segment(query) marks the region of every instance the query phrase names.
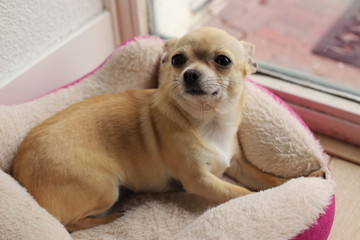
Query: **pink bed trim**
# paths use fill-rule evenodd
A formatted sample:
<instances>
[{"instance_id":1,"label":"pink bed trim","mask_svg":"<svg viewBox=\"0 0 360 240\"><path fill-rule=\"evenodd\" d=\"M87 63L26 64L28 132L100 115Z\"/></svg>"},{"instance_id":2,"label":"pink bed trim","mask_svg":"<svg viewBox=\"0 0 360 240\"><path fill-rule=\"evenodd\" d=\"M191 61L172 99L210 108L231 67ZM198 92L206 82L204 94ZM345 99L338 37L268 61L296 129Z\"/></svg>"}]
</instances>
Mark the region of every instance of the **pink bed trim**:
<instances>
[{"instance_id":1,"label":"pink bed trim","mask_svg":"<svg viewBox=\"0 0 360 240\"><path fill-rule=\"evenodd\" d=\"M333 223L335 215L335 211L336 205L335 195L333 195L332 198L331 202L324 211L324 213L317 218L317 222L312 225L302 233L298 235L294 238L291 240L324 240L328 239Z\"/></svg>"}]
</instances>

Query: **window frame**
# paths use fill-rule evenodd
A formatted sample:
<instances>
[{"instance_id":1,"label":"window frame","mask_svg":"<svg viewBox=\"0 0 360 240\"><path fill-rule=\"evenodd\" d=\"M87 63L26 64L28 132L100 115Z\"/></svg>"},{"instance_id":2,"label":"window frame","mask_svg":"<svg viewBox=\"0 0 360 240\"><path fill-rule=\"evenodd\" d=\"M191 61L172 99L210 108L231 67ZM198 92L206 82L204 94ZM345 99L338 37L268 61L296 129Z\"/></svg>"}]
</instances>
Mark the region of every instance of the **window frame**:
<instances>
[{"instance_id":1,"label":"window frame","mask_svg":"<svg viewBox=\"0 0 360 240\"><path fill-rule=\"evenodd\" d=\"M133 37L141 35L149 35L148 13L147 6L148 6L147 1L143 0L103 0L104 8L109 11L112 17L112 24L116 46L122 42L127 40Z\"/></svg>"},{"instance_id":2,"label":"window frame","mask_svg":"<svg viewBox=\"0 0 360 240\"><path fill-rule=\"evenodd\" d=\"M318 133L355 145L360 146L360 105L357 101L352 100L307 86L303 86L297 83L288 81L270 76L257 74L250 76L251 79L267 88L290 105L294 110L304 121L308 125L310 129Z\"/></svg>"}]
</instances>

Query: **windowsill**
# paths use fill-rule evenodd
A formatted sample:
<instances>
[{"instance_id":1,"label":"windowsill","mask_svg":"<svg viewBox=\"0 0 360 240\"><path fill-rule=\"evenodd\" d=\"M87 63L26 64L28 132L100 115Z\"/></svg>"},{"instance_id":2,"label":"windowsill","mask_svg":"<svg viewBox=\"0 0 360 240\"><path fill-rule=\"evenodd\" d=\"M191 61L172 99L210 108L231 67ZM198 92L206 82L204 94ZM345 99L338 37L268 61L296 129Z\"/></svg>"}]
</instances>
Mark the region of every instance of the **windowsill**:
<instances>
[{"instance_id":1,"label":"windowsill","mask_svg":"<svg viewBox=\"0 0 360 240\"><path fill-rule=\"evenodd\" d=\"M291 82L281 80L273 77L256 74L249 77L250 78L269 89L288 103L306 123L309 127L313 131L338 140L360 146L360 105L358 102L346 99L335 95L320 91L314 89L306 86L301 86Z\"/></svg>"},{"instance_id":2,"label":"windowsill","mask_svg":"<svg viewBox=\"0 0 360 240\"><path fill-rule=\"evenodd\" d=\"M349 161L358 165L360 165L360 148L354 145L349 144L332 138L327 137L323 135L315 133L316 138L319 139L320 142L324 149L328 154L339 158L345 160Z\"/></svg>"}]
</instances>

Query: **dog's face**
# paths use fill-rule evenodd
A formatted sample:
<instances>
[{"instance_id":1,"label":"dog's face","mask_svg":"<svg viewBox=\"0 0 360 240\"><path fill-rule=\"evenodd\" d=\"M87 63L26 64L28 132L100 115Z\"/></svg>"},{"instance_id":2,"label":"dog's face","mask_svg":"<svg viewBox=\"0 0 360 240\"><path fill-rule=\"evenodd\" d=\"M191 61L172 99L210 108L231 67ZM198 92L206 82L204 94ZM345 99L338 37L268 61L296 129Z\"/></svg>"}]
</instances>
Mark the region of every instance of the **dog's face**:
<instances>
[{"instance_id":1,"label":"dog's face","mask_svg":"<svg viewBox=\"0 0 360 240\"><path fill-rule=\"evenodd\" d=\"M169 95L179 104L183 106L185 105L195 110L208 110L220 107L222 108L233 101L237 101L242 89L244 76L251 73L255 72L257 66L251 61L251 57L254 50L254 45L236 39L220 29L205 27L190 32L181 38L167 41L165 44L165 53L162 60L160 71L160 86L165 87L170 94Z\"/></svg>"}]
</instances>

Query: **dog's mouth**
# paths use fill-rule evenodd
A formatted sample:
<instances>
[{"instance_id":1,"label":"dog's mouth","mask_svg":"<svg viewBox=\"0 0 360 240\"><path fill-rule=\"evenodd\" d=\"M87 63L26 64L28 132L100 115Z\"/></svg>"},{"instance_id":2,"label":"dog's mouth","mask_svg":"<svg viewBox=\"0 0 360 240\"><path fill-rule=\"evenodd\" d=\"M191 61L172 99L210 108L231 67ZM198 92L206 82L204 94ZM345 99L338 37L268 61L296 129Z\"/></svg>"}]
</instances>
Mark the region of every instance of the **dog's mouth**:
<instances>
[{"instance_id":1,"label":"dog's mouth","mask_svg":"<svg viewBox=\"0 0 360 240\"><path fill-rule=\"evenodd\" d=\"M200 88L187 88L186 90L185 88L185 93L190 95L197 96L206 96L204 95L212 96L214 97L219 95L220 91L220 90L205 91L204 89Z\"/></svg>"},{"instance_id":2,"label":"dog's mouth","mask_svg":"<svg viewBox=\"0 0 360 240\"><path fill-rule=\"evenodd\" d=\"M196 69L189 69L184 72L180 78L182 80L182 84L184 92L185 93L192 96L203 97L203 96L214 97L219 95L220 93L219 85L210 78L208 79L204 73Z\"/></svg>"},{"instance_id":3,"label":"dog's mouth","mask_svg":"<svg viewBox=\"0 0 360 240\"><path fill-rule=\"evenodd\" d=\"M188 94L196 96L201 96L206 95L208 94L204 91L200 89L191 89L184 91Z\"/></svg>"}]
</instances>

